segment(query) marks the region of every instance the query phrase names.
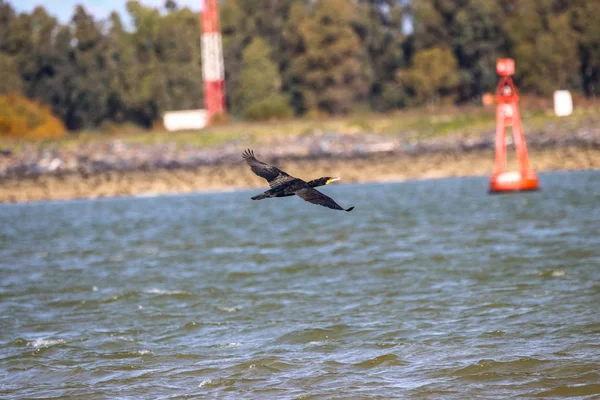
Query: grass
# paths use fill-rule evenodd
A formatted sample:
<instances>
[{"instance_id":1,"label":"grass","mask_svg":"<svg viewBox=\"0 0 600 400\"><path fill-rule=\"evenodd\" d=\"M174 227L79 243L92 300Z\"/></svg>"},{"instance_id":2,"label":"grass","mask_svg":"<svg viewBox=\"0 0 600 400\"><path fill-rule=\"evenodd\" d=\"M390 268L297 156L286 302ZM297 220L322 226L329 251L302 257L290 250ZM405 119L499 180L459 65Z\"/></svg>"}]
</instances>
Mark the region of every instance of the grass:
<instances>
[{"instance_id":1,"label":"grass","mask_svg":"<svg viewBox=\"0 0 600 400\"><path fill-rule=\"evenodd\" d=\"M164 130L156 130L148 131L132 125L126 125L112 128L108 131L95 130L78 132L56 140L27 141L4 138L0 138L0 149L9 149L16 153L31 149L38 150L47 149L74 150L81 145L111 142L117 140L132 144L151 145L166 143L175 143L178 148L189 147L203 148L230 143L241 142L249 146L270 142L276 138L296 137L309 135L315 132L335 132L343 134L367 133L396 136L400 135L414 142L425 139L447 137L452 135L473 136L494 132L495 126L495 108L469 107L446 107L435 110L419 109L406 110L385 114L365 114L350 116L313 119L302 118L283 121L255 122L232 122L216 125L197 131L168 132ZM521 107L522 117L525 133L539 131L550 124L558 125L567 132L573 131L586 120L600 118L600 108L593 105L577 107L570 117L556 117L551 109L538 107L526 108Z\"/></svg>"}]
</instances>

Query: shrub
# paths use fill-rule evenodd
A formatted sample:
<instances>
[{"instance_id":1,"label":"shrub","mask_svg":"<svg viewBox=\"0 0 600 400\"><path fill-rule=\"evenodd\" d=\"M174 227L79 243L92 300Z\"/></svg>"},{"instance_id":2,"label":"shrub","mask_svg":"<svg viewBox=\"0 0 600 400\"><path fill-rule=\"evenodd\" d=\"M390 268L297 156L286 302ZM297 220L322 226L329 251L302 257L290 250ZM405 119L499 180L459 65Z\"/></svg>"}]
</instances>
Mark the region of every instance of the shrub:
<instances>
[{"instance_id":1,"label":"shrub","mask_svg":"<svg viewBox=\"0 0 600 400\"><path fill-rule=\"evenodd\" d=\"M230 122L231 118L229 114L225 112L217 112L211 117L210 122L211 125L221 125Z\"/></svg>"},{"instance_id":2,"label":"shrub","mask_svg":"<svg viewBox=\"0 0 600 400\"><path fill-rule=\"evenodd\" d=\"M275 95L261 100L256 101L246 107L244 111L244 118L251 120L283 119L292 117L292 112L290 107L283 96L279 95Z\"/></svg>"},{"instance_id":3,"label":"shrub","mask_svg":"<svg viewBox=\"0 0 600 400\"><path fill-rule=\"evenodd\" d=\"M65 126L61 120L54 115L48 107L15 93L8 93L10 94L0 95L0 136L5 136L25 138L60 138L65 134L66 130Z\"/></svg>"}]
</instances>

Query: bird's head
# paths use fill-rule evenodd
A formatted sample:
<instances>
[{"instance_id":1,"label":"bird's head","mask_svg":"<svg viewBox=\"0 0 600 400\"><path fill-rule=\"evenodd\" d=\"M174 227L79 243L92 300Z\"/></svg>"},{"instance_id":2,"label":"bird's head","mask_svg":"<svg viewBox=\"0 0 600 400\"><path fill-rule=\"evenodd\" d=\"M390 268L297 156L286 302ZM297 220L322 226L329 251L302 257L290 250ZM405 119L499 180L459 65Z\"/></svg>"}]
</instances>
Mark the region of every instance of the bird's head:
<instances>
[{"instance_id":1,"label":"bird's head","mask_svg":"<svg viewBox=\"0 0 600 400\"><path fill-rule=\"evenodd\" d=\"M327 185L340 179L339 177L322 177L308 182L311 187L317 187Z\"/></svg>"}]
</instances>

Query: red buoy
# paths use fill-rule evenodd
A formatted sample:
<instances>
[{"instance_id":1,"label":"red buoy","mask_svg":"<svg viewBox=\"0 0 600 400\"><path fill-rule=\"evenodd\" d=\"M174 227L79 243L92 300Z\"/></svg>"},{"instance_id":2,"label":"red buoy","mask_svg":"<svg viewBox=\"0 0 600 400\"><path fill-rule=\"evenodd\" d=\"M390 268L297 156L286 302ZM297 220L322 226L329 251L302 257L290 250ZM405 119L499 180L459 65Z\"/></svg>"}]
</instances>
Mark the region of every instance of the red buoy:
<instances>
[{"instance_id":1,"label":"red buoy","mask_svg":"<svg viewBox=\"0 0 600 400\"><path fill-rule=\"evenodd\" d=\"M535 172L530 170L528 154L518 107L519 95L511 77L514 73L514 59L498 59L497 64L497 73L501 77L496 91L497 109L496 115L497 121L495 152L495 166L493 174L490 179L490 192L495 193L517 191L538 190L538 178ZM506 171L506 129L511 126L520 171Z\"/></svg>"}]
</instances>

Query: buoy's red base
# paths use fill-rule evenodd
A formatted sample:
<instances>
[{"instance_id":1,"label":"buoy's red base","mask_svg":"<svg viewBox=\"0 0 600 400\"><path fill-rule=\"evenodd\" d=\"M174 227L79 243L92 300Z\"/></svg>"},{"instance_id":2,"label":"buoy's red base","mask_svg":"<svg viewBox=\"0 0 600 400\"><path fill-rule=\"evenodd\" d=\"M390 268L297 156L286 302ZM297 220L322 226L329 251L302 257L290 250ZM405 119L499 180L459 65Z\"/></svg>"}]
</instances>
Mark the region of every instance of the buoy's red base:
<instances>
[{"instance_id":1,"label":"buoy's red base","mask_svg":"<svg viewBox=\"0 0 600 400\"><path fill-rule=\"evenodd\" d=\"M525 173L515 172L506 172L492 175L490 179L490 193L510 192L519 191L529 191L538 190L539 187L538 178L535 172L530 171Z\"/></svg>"}]
</instances>

